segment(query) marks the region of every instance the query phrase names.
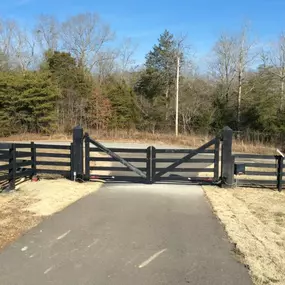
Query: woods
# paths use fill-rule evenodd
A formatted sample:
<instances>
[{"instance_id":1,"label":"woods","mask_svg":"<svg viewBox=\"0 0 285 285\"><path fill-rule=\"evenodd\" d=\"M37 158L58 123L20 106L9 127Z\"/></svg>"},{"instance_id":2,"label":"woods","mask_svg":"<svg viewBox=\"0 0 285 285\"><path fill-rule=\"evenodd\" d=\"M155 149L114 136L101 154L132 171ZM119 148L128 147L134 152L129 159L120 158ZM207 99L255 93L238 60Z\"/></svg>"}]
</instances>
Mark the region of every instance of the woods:
<instances>
[{"instance_id":1,"label":"woods","mask_svg":"<svg viewBox=\"0 0 285 285\"><path fill-rule=\"evenodd\" d=\"M152 48L145 56L145 63L136 63L135 52L136 45L131 38L121 39L116 38L115 31L95 13L86 13L73 16L61 22L51 15L43 15L38 18L32 28L26 29L16 22L8 19L0 19L0 136L6 136L19 132L51 133L58 132L68 132L77 124L96 130L133 129L155 133L160 132L175 133L175 109L177 73L177 59L180 59L179 97L178 120L180 133L196 132L206 134L216 132L227 124L240 134L255 132L263 133L269 141L272 136L285 133L285 89L285 35L281 34L275 43L263 45L251 40L248 26L242 26L237 34L221 34L212 48L208 61L200 67L194 52L188 47L189 41L194 48L196 43L191 43L191 36L178 36L167 30L161 32Z\"/></svg>"}]
</instances>

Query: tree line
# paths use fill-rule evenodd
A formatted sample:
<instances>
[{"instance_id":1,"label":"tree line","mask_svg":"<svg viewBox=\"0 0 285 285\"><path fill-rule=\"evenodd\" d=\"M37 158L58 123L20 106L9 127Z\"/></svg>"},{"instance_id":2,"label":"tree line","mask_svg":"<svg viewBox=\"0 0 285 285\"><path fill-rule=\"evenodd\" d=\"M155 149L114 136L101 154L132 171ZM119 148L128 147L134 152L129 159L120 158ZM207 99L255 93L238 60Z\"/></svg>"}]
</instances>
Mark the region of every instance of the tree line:
<instances>
[{"instance_id":1,"label":"tree line","mask_svg":"<svg viewBox=\"0 0 285 285\"><path fill-rule=\"evenodd\" d=\"M285 35L281 34L276 42L263 47L249 38L249 27L243 26L237 34L221 34L212 48L206 68L200 68L188 44L188 39L184 36L175 36L169 30L162 31L152 49L146 54L144 65L137 65L134 57L136 44L130 39L122 39L119 45L114 43L115 33L96 13L86 13L73 16L62 22L51 16L42 16L38 17L33 28L28 30L21 27L17 22L7 19L0 19L0 135L5 136L19 132L47 133L69 131L78 124L91 129L101 130L116 129L134 129L152 132L174 132L177 70L179 67L179 101L178 116L180 133L202 132L207 133L216 132L226 125L241 133L252 131L262 132L270 135L285 133L285 92L284 88L285 76Z\"/></svg>"}]
</instances>

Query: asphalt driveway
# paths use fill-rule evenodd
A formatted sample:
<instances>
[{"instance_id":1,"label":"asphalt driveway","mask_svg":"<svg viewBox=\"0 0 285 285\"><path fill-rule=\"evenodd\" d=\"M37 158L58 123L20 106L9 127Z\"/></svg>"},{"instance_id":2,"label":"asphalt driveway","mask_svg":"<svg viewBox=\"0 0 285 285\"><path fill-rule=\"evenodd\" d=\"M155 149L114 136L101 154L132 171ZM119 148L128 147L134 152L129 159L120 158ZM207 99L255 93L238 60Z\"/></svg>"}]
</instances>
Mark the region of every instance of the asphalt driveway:
<instances>
[{"instance_id":1,"label":"asphalt driveway","mask_svg":"<svg viewBox=\"0 0 285 285\"><path fill-rule=\"evenodd\" d=\"M151 185L125 184L113 184L104 186L96 193L81 200L59 213L46 220L3 251L0 255L0 285L43 285L48 284L59 285L148 285L169 284L174 285L187 284L204 285L208 284L215 285L245 285L252 284L246 268L235 259L232 249L222 227L212 213L210 206L204 196L201 187L197 186L162 184Z\"/></svg>"}]
</instances>

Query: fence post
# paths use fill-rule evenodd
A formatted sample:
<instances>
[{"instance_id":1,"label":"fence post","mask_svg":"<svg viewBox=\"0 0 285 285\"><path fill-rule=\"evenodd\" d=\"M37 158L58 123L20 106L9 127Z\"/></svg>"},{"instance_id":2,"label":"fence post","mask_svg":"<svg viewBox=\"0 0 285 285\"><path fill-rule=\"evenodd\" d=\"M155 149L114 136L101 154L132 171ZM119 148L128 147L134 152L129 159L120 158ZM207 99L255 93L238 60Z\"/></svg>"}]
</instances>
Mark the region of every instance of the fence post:
<instances>
[{"instance_id":1,"label":"fence post","mask_svg":"<svg viewBox=\"0 0 285 285\"><path fill-rule=\"evenodd\" d=\"M83 178L83 128L79 126L78 126L73 129L73 153L74 169L74 173L75 179L78 178Z\"/></svg>"},{"instance_id":2,"label":"fence post","mask_svg":"<svg viewBox=\"0 0 285 285\"><path fill-rule=\"evenodd\" d=\"M90 180L90 141L89 136L86 132L85 139L85 179Z\"/></svg>"},{"instance_id":3,"label":"fence post","mask_svg":"<svg viewBox=\"0 0 285 285\"><path fill-rule=\"evenodd\" d=\"M219 175L220 173L220 164L219 166L220 158L220 138L218 137L217 136L215 144L214 157L214 181L218 181L220 177Z\"/></svg>"},{"instance_id":4,"label":"fence post","mask_svg":"<svg viewBox=\"0 0 285 285\"><path fill-rule=\"evenodd\" d=\"M146 169L146 182L147 184L151 184L152 177L152 173L151 169L152 161L151 156L152 152L152 148L150 145L147 149L146 155L147 153Z\"/></svg>"},{"instance_id":5,"label":"fence post","mask_svg":"<svg viewBox=\"0 0 285 285\"><path fill-rule=\"evenodd\" d=\"M31 142L31 157L32 165L31 163L32 172L32 176L36 175L36 171L37 173L36 168L36 147L34 142Z\"/></svg>"},{"instance_id":6,"label":"fence post","mask_svg":"<svg viewBox=\"0 0 285 285\"><path fill-rule=\"evenodd\" d=\"M74 181L76 177L75 178L74 171L74 146L72 142L70 145L70 179Z\"/></svg>"},{"instance_id":7,"label":"fence post","mask_svg":"<svg viewBox=\"0 0 285 285\"><path fill-rule=\"evenodd\" d=\"M16 153L16 149L15 144L12 144L9 150L9 166L10 164L9 171L9 190L14 190L15 188L16 172L17 168Z\"/></svg>"},{"instance_id":8,"label":"fence post","mask_svg":"<svg viewBox=\"0 0 285 285\"><path fill-rule=\"evenodd\" d=\"M280 193L282 190L282 185L283 171L283 167L284 157L280 155L281 156L277 156L278 165L277 170L277 188Z\"/></svg>"},{"instance_id":9,"label":"fence post","mask_svg":"<svg viewBox=\"0 0 285 285\"><path fill-rule=\"evenodd\" d=\"M152 151L151 158L152 160L151 169L152 175L151 173L152 177L152 183L155 183L155 180L154 180L156 173L156 148L154 147L152 147Z\"/></svg>"},{"instance_id":10,"label":"fence post","mask_svg":"<svg viewBox=\"0 0 285 285\"><path fill-rule=\"evenodd\" d=\"M232 129L228 127L224 127L222 134L222 142L223 140L222 147L222 174L221 172L222 180L222 187L233 187L234 181L233 161L232 150L232 145L233 133Z\"/></svg>"}]
</instances>

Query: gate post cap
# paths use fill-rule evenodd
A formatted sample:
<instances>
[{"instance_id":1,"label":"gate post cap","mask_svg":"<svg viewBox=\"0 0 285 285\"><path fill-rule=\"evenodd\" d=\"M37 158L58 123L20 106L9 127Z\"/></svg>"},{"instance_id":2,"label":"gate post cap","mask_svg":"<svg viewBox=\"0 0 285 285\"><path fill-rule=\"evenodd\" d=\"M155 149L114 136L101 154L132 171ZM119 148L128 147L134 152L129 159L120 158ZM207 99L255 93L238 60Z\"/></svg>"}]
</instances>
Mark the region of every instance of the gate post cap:
<instances>
[{"instance_id":1,"label":"gate post cap","mask_svg":"<svg viewBox=\"0 0 285 285\"><path fill-rule=\"evenodd\" d=\"M73 128L77 130L78 129L84 129L79 125Z\"/></svg>"},{"instance_id":2,"label":"gate post cap","mask_svg":"<svg viewBox=\"0 0 285 285\"><path fill-rule=\"evenodd\" d=\"M232 130L229 126L225 126L223 129L223 131L232 131Z\"/></svg>"}]
</instances>

